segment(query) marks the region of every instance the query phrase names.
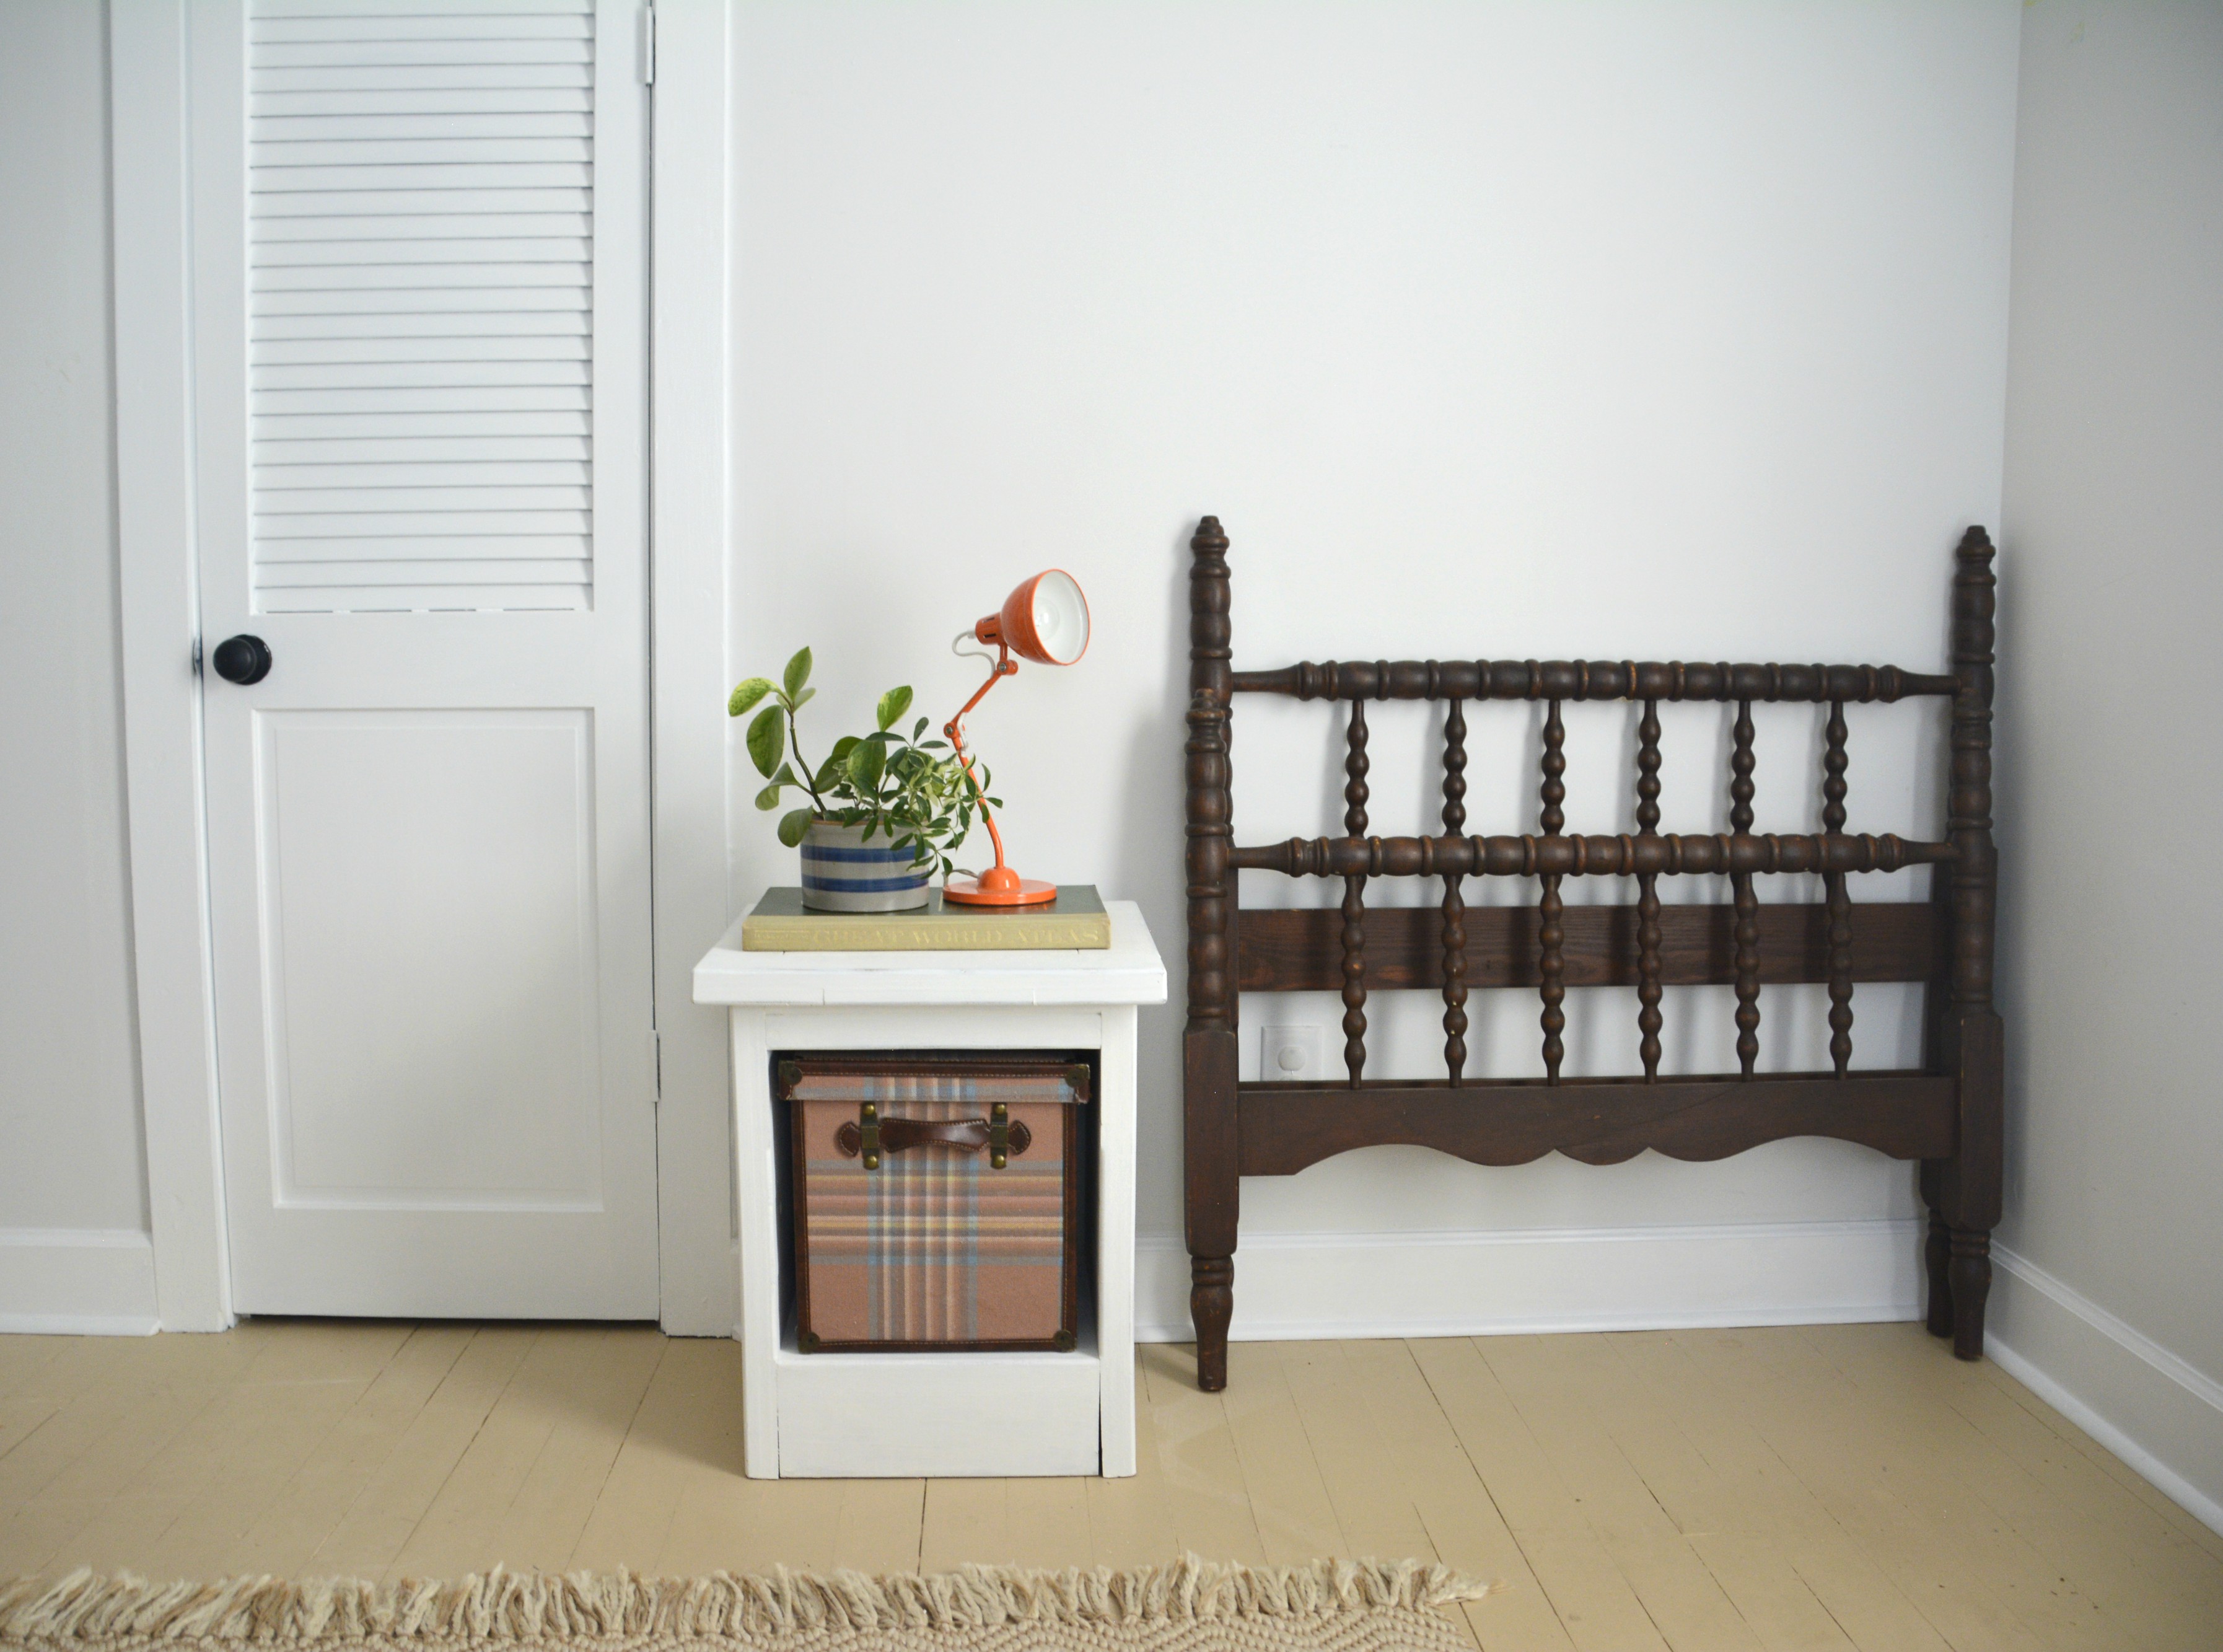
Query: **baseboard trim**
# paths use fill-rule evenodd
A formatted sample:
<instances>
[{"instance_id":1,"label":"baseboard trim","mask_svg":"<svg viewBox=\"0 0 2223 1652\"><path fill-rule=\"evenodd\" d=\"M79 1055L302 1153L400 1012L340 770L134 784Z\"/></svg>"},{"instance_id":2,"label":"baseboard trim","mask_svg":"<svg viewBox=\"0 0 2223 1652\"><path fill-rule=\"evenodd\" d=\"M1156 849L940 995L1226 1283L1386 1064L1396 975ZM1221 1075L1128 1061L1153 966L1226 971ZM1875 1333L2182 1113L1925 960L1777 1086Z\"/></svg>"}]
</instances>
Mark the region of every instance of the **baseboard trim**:
<instances>
[{"instance_id":1,"label":"baseboard trim","mask_svg":"<svg viewBox=\"0 0 2223 1652\"><path fill-rule=\"evenodd\" d=\"M0 1229L0 1334L145 1335L159 1329L151 1236L131 1230Z\"/></svg>"},{"instance_id":2,"label":"baseboard trim","mask_svg":"<svg viewBox=\"0 0 2223 1652\"><path fill-rule=\"evenodd\" d=\"M2223 1535L2223 1382L2220 1384L2011 1248L1993 1245L1994 1286L1987 1308L1987 1354L2007 1372L2211 1529Z\"/></svg>"},{"instance_id":3,"label":"baseboard trim","mask_svg":"<svg viewBox=\"0 0 2223 1652\"><path fill-rule=\"evenodd\" d=\"M1245 1234L1237 1251L1233 1339L1250 1340L1442 1336L1914 1320L1920 1313L1919 1221L1911 1219L1602 1228ZM1189 1341L1187 1252L1179 1236L1148 1233L1137 1243L1137 1340Z\"/></svg>"}]
</instances>

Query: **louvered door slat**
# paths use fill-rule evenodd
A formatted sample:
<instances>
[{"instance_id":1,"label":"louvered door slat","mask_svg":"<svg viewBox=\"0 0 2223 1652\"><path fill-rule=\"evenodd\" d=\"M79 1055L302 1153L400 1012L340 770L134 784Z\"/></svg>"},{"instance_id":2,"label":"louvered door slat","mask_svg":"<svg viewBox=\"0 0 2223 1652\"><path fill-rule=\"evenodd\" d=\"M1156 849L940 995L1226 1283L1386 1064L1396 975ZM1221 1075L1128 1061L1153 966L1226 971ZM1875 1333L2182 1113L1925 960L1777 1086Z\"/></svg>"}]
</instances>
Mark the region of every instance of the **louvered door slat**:
<instances>
[{"instance_id":1,"label":"louvered door slat","mask_svg":"<svg viewBox=\"0 0 2223 1652\"><path fill-rule=\"evenodd\" d=\"M278 18L261 16L249 27L252 43L381 42L400 40L588 39L590 19L583 15L550 15L544 13L481 14L474 11L450 15L352 16L317 18Z\"/></svg>"},{"instance_id":2,"label":"louvered door slat","mask_svg":"<svg viewBox=\"0 0 2223 1652\"><path fill-rule=\"evenodd\" d=\"M263 495L279 510L296 492L352 489L379 489L384 496L403 496L417 492L428 476L438 487L553 486L579 489L585 499L586 473L578 463L558 461L449 461L432 472L420 466L385 463L307 463L274 467Z\"/></svg>"},{"instance_id":3,"label":"louvered door slat","mask_svg":"<svg viewBox=\"0 0 2223 1652\"><path fill-rule=\"evenodd\" d=\"M255 21L289 18L324 18L338 16L451 16L467 9L470 14L489 16L507 14L588 15L593 9L592 0L266 0L255 9Z\"/></svg>"},{"instance_id":4,"label":"louvered door slat","mask_svg":"<svg viewBox=\"0 0 2223 1652\"><path fill-rule=\"evenodd\" d=\"M590 368L583 357L546 359L495 358L356 362L349 364L351 381L362 388L538 385L588 385ZM257 394L291 390L329 391L332 381L331 362L312 362L290 364L265 363L257 372Z\"/></svg>"},{"instance_id":5,"label":"louvered door slat","mask_svg":"<svg viewBox=\"0 0 2223 1652\"><path fill-rule=\"evenodd\" d=\"M472 246L487 240L513 237L583 239L591 234L591 218L584 211L463 214L444 208L436 214L387 211L303 215L272 218L261 226L259 243L273 262L280 262L293 243L315 243L327 262L346 257L351 243L368 243L374 247L391 238L428 247L452 243Z\"/></svg>"},{"instance_id":6,"label":"louvered door slat","mask_svg":"<svg viewBox=\"0 0 2223 1652\"><path fill-rule=\"evenodd\" d=\"M262 0L249 17L250 369L255 581L258 606L273 612L583 608L592 601L594 19L586 0Z\"/></svg>"}]
</instances>

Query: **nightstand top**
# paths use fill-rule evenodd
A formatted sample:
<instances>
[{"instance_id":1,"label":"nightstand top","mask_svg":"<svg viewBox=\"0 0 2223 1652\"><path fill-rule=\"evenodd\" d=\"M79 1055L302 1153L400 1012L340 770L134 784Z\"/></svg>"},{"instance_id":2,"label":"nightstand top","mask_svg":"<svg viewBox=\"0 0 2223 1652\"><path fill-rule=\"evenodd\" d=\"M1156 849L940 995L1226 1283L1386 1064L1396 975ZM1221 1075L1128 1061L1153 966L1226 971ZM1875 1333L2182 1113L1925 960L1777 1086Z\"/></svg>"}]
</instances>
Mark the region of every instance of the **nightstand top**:
<instances>
[{"instance_id":1,"label":"nightstand top","mask_svg":"<svg viewBox=\"0 0 2223 1652\"><path fill-rule=\"evenodd\" d=\"M1137 905L1130 901L1106 901L1112 940L1106 949L883 952L742 952L740 917L696 967L692 993L697 1004L741 1006L997 1005L1158 1005L1168 999L1167 973Z\"/></svg>"}]
</instances>

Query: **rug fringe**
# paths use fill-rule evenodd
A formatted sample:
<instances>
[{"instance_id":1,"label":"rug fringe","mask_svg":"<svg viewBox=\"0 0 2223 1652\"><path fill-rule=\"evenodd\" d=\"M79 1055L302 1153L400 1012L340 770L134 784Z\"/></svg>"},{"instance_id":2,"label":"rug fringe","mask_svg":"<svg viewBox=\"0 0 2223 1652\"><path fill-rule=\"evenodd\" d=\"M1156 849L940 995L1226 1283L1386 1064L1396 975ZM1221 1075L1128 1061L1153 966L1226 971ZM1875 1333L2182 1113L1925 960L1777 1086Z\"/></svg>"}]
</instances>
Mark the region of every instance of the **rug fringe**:
<instances>
[{"instance_id":1,"label":"rug fringe","mask_svg":"<svg viewBox=\"0 0 2223 1652\"><path fill-rule=\"evenodd\" d=\"M622 1571L614 1574L491 1572L450 1581L238 1578L211 1583L152 1584L127 1573L101 1576L82 1569L54 1584L27 1579L0 1587L0 1643L220 1640L513 1642L646 1637L758 1639L796 1633L988 1627L1011 1623L1127 1624L1263 1617L1319 1617L1395 1608L1429 1609L1481 1598L1491 1589L1433 1563L1327 1561L1264 1569L1187 1557L1169 1565L1124 1570L970 1566L951 1573L869 1576L852 1571L646 1579Z\"/></svg>"}]
</instances>

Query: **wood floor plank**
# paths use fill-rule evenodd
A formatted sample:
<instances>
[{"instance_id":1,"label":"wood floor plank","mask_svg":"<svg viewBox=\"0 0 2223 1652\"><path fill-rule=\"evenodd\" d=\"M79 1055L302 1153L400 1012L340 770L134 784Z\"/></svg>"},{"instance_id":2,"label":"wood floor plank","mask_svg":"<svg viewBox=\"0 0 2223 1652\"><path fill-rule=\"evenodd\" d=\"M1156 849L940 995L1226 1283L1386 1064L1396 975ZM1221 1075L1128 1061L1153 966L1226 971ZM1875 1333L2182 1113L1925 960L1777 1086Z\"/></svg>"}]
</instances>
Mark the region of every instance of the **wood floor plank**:
<instances>
[{"instance_id":1,"label":"wood floor plank","mask_svg":"<svg viewBox=\"0 0 2223 1652\"><path fill-rule=\"evenodd\" d=\"M275 1495L253 1514L246 1530L226 1552L218 1568L227 1573L295 1575L304 1572L368 1483L384 1466L472 1340L470 1327L444 1323L419 1327Z\"/></svg>"},{"instance_id":2,"label":"wood floor plank","mask_svg":"<svg viewBox=\"0 0 2223 1652\"><path fill-rule=\"evenodd\" d=\"M19 1397L12 1395L0 1399L0 1460L5 1457L60 1409L63 1402L58 1398L28 1394Z\"/></svg>"},{"instance_id":3,"label":"wood floor plank","mask_svg":"<svg viewBox=\"0 0 2223 1652\"><path fill-rule=\"evenodd\" d=\"M1074 1477L1014 1479L1005 1482L1005 1516L1009 1523L1010 1548L1016 1564L1051 1568L1086 1567L1094 1564L1086 1479Z\"/></svg>"},{"instance_id":4,"label":"wood floor plank","mask_svg":"<svg viewBox=\"0 0 2223 1652\"><path fill-rule=\"evenodd\" d=\"M1578 1500L1553 1468L1472 1340L1462 1339L1413 1344L1415 1359L1468 1456L1477 1468L1571 1642L1578 1649L1666 1649L1668 1643L1587 1519Z\"/></svg>"},{"instance_id":5,"label":"wood floor plank","mask_svg":"<svg viewBox=\"0 0 2223 1652\"><path fill-rule=\"evenodd\" d=\"M1977 1369L1988 1383L2006 1395L2097 1469L2167 1523L2183 1539L2223 1562L2223 1533L2209 1529L2022 1384L1987 1359L1977 1363Z\"/></svg>"},{"instance_id":6,"label":"wood floor plank","mask_svg":"<svg viewBox=\"0 0 2223 1652\"><path fill-rule=\"evenodd\" d=\"M832 1565L871 1573L915 1573L919 1569L927 1481L921 1479L860 1479L843 1482Z\"/></svg>"},{"instance_id":7,"label":"wood floor plank","mask_svg":"<svg viewBox=\"0 0 2223 1652\"><path fill-rule=\"evenodd\" d=\"M1137 1403L1149 1405L1158 1461L1163 1476L1164 1502L1178 1548L1214 1559L1264 1565L1265 1549L1244 1484L1242 1464L1220 1394L1205 1394L1194 1387L1193 1361L1183 1359L1168 1345L1145 1345L1138 1349Z\"/></svg>"},{"instance_id":8,"label":"wood floor plank","mask_svg":"<svg viewBox=\"0 0 2223 1652\"><path fill-rule=\"evenodd\" d=\"M2223 1563L2177 1538L2175 1528L2057 1441L2055 1453L2022 1449L1999 1412L2013 1412L2036 1428L1976 1365L1951 1359L1948 1349L1908 1327L1899 1343L1823 1329L1804 1338L1856 1386L1867 1406L1866 1433L1900 1497L1919 1510L1948 1510L1974 1498L1980 1506L1955 1523L1954 1536L1981 1547L1969 1558L2046 1644L2070 1649L2164 1643L2195 1634L2199 1624L2223 1624ZM2069 1467L2068 1480L2046 1469Z\"/></svg>"},{"instance_id":9,"label":"wood floor plank","mask_svg":"<svg viewBox=\"0 0 2223 1652\"><path fill-rule=\"evenodd\" d=\"M1842 1327L1819 1327L1796 1339L1851 1383L1854 1405L1823 1414L1822 1436L1855 1441L1836 1454L1848 1493L1859 1496L1885 1484L1944 1554L1957 1552L2038 1643L2070 1652L2097 1651L2137 1639L2127 1623L2111 1619L2081 1585L2053 1565L2014 1517L2014 1511L2042 1508L2050 1500L2043 1485L2012 1460L1946 1401L1951 1391L1981 1380L1938 1342L1922 1339L1908 1326L1904 1355L1877 1365L1846 1353L1878 1344L1873 1337L1846 1338Z\"/></svg>"},{"instance_id":10,"label":"wood floor plank","mask_svg":"<svg viewBox=\"0 0 2223 1652\"><path fill-rule=\"evenodd\" d=\"M224 1556L368 1385L368 1378L355 1376L273 1383L246 1382L226 1393L154 1456L106 1511L73 1538L61 1562L108 1570L128 1563L151 1578L167 1580L210 1576L225 1571Z\"/></svg>"},{"instance_id":11,"label":"wood floor plank","mask_svg":"<svg viewBox=\"0 0 2223 1652\"><path fill-rule=\"evenodd\" d=\"M1437 1559L1455 1570L1496 1586L1494 1595L1464 1609L1470 1629L1490 1652L1570 1652L1574 1645L1488 1487L1416 1361L1413 1344L1403 1341L1353 1341L1337 1344L1360 1391L1369 1397L1367 1409L1388 1450L1383 1475L1407 1492Z\"/></svg>"},{"instance_id":12,"label":"wood floor plank","mask_svg":"<svg viewBox=\"0 0 2223 1652\"><path fill-rule=\"evenodd\" d=\"M1246 1342L1231 1347L1229 1386L1222 1401L1243 1472L1244 1486L1263 1548L1270 1564L1295 1565L1353 1553L1313 1456L1311 1441L1283 1373L1283 1348L1275 1343Z\"/></svg>"},{"instance_id":13,"label":"wood floor plank","mask_svg":"<svg viewBox=\"0 0 2223 1652\"><path fill-rule=\"evenodd\" d=\"M1393 1447L1377 1422L1376 1395L1368 1392L1339 1342L1322 1341L1286 1345L1279 1349L1281 1371L1348 1553L1358 1557L1406 1557L1439 1561L1411 1489L1394 1468ZM1477 1482L1472 1494L1483 1495Z\"/></svg>"},{"instance_id":14,"label":"wood floor plank","mask_svg":"<svg viewBox=\"0 0 2223 1652\"><path fill-rule=\"evenodd\" d=\"M1011 1564L1014 1548L1009 1516L1007 1482L998 1478L931 1479L926 1487L919 1567L928 1573L943 1571L967 1563Z\"/></svg>"},{"instance_id":15,"label":"wood floor plank","mask_svg":"<svg viewBox=\"0 0 2223 1652\"><path fill-rule=\"evenodd\" d=\"M1509 1336L1478 1340L1476 1345L1558 1477L1580 1506L1584 1517L1620 1569L1658 1632L1676 1652L1760 1652L1760 1643L1743 1617L1601 1422L1616 1408L1611 1365L1567 1338Z\"/></svg>"},{"instance_id":16,"label":"wood floor plank","mask_svg":"<svg viewBox=\"0 0 2223 1652\"><path fill-rule=\"evenodd\" d=\"M1420 1510L1417 1489L1401 1471L1395 1447L1376 1422L1382 1396L1363 1386L1342 1345L1330 1340L1282 1345L1281 1369L1351 1555L1358 1558L1407 1557L1433 1561L1442 1560ZM1458 1620L1477 1649L1483 1643L1464 1613ZM1464 1492L1470 1501L1487 1498L1477 1479Z\"/></svg>"},{"instance_id":17,"label":"wood floor plank","mask_svg":"<svg viewBox=\"0 0 2223 1652\"><path fill-rule=\"evenodd\" d=\"M498 1562L520 1566L530 1562L509 1553L502 1540L529 1478L576 1396L590 1384L608 1331L600 1327L550 1326L542 1329L391 1564L411 1575L438 1575L461 1564L466 1570Z\"/></svg>"},{"instance_id":18,"label":"wood floor plank","mask_svg":"<svg viewBox=\"0 0 2223 1652\"><path fill-rule=\"evenodd\" d=\"M1166 1496L1165 1476L1154 1425L1154 1415L1141 1380L1137 1381L1137 1474L1115 1479L1093 1479L1086 1483L1093 1564L1124 1568L1168 1562L1177 1557L1179 1548Z\"/></svg>"},{"instance_id":19,"label":"wood floor plank","mask_svg":"<svg viewBox=\"0 0 2223 1652\"><path fill-rule=\"evenodd\" d=\"M1661 1397L1691 1449L1651 1450L1641 1434L1624 1439L1652 1489L1685 1530L1749 1538L1767 1567L1755 1578L1728 1564L1716 1574L1741 1606L1741 1592L1776 1597L1782 1591L1785 1571L1810 1592L1845 1636L1865 1652L1942 1652L1948 1643L1916 1605L1817 1499L1755 1428L1742 1397L1692 1358L1678 1332L1615 1337L1611 1344L1637 1388Z\"/></svg>"},{"instance_id":20,"label":"wood floor plank","mask_svg":"<svg viewBox=\"0 0 2223 1652\"><path fill-rule=\"evenodd\" d=\"M397 1444L312 1555L309 1565L319 1573L377 1579L387 1576L421 1519L434 1503L539 1335L538 1327L489 1327L479 1328Z\"/></svg>"},{"instance_id":21,"label":"wood floor plank","mask_svg":"<svg viewBox=\"0 0 2223 1652\"><path fill-rule=\"evenodd\" d=\"M579 1383L557 1404L555 1422L507 1514L496 1523L488 1547L507 1565L559 1570L566 1564L591 1516L649 1385L668 1348L667 1340L650 1327L617 1327L606 1330Z\"/></svg>"},{"instance_id":22,"label":"wood floor plank","mask_svg":"<svg viewBox=\"0 0 2223 1652\"><path fill-rule=\"evenodd\" d=\"M1700 1532L1691 1535L1687 1540L1742 1617L1752 1634L1768 1652L1853 1652L1854 1643L1798 1572L1786 1545L1775 1539L1739 1534Z\"/></svg>"},{"instance_id":23,"label":"wood floor plank","mask_svg":"<svg viewBox=\"0 0 2223 1652\"><path fill-rule=\"evenodd\" d=\"M747 1479L743 1474L741 1366L739 1345L729 1340L676 1340L669 1343L575 1557L574 1566L601 1570L621 1565L671 1576L721 1570L767 1570L777 1565L822 1567L830 1564L837 1532L841 1489L837 1482L780 1482Z\"/></svg>"},{"instance_id":24,"label":"wood floor plank","mask_svg":"<svg viewBox=\"0 0 2223 1652\"><path fill-rule=\"evenodd\" d=\"M1733 1393L1769 1445L1828 1512L1893 1579L1957 1652L2029 1652L2044 1643L2020 1615L2008 1591L2025 1575L2024 1558L1993 1529L1974 1528L1986 1511L1973 1496L1902 1475L1907 1484L1887 1498L1874 1494L1875 1482L1886 1472L1871 1422L1863 1427L1859 1391L1794 1338L1769 1338L1763 1359L1745 1358L1751 1338L1726 1331L1682 1334L1726 1391ZM1911 1503L1905 1494L1935 1491Z\"/></svg>"}]
</instances>

